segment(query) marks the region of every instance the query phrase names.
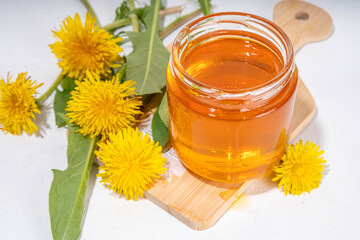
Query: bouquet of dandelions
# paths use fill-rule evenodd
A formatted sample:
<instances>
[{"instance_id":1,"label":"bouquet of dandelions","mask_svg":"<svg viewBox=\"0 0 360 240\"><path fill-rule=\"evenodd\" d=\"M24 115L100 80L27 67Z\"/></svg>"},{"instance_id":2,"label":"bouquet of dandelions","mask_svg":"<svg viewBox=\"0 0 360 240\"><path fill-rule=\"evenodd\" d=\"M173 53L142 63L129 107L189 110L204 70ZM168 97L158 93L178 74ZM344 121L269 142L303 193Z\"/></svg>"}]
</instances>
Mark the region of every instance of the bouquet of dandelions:
<instances>
[{"instance_id":1,"label":"bouquet of dandelions","mask_svg":"<svg viewBox=\"0 0 360 240\"><path fill-rule=\"evenodd\" d=\"M65 171L53 170L54 177L49 194L49 208L52 232L54 239L76 239L80 236L84 205L84 199L90 172L95 154L104 165L99 167L101 182L111 190L123 195L128 199L137 200L154 181L166 172L166 159L161 156L162 148L169 139L167 102L166 95L166 68L170 54L163 44L161 40L185 22L202 12L206 14L210 14L210 0L198 0L200 9L178 18L162 30L159 26L159 16L181 11L181 6L163 10L160 0L153 0L150 5L136 8L133 0L124 1L116 10L116 17L113 23L101 27L91 6L87 0L81 0L88 10L84 24L77 13L74 18L69 16L63 22L59 30L52 30L56 41L49 47L59 60L58 65L63 70L52 86L40 98L35 98L38 88L43 84L38 84L25 73L19 73L15 81L11 81L11 76L7 75L7 80L0 79L0 127L4 132L19 135L24 131L28 135L37 134L36 114L41 114L40 110L45 100L55 91L53 104L56 117L56 124L60 127L67 126L69 131L67 152L68 167ZM312 143L303 145L301 141L297 146L290 146L279 165L273 169L276 174L275 181L280 180L279 187L283 187L285 192L300 195L305 191L309 192L319 186L325 161L319 157L323 152ZM134 127L143 113L150 108L147 105L155 95L163 95L162 101L157 101L157 110L153 113L152 128L153 140ZM120 55L123 51L121 45L130 41L134 50L127 56ZM125 32L120 29L131 24L134 31Z\"/></svg>"}]
</instances>

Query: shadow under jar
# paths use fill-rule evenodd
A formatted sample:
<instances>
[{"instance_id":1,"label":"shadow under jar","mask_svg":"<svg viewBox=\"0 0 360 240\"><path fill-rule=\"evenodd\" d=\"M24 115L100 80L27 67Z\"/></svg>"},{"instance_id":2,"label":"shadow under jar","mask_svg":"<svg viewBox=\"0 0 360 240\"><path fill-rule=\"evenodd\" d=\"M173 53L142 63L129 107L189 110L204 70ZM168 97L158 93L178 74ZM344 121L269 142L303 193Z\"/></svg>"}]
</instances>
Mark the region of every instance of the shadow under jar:
<instances>
[{"instance_id":1,"label":"shadow under jar","mask_svg":"<svg viewBox=\"0 0 360 240\"><path fill-rule=\"evenodd\" d=\"M198 175L213 180L225 182L240 182L255 178L269 170L278 163L285 151L294 104L298 78L297 68L294 62L294 56L292 44L286 35L280 28L270 21L260 17L245 13L225 12L208 15L193 21L180 31L174 42L167 72L168 100L170 117L170 129L172 145L183 164Z\"/></svg>"}]
</instances>

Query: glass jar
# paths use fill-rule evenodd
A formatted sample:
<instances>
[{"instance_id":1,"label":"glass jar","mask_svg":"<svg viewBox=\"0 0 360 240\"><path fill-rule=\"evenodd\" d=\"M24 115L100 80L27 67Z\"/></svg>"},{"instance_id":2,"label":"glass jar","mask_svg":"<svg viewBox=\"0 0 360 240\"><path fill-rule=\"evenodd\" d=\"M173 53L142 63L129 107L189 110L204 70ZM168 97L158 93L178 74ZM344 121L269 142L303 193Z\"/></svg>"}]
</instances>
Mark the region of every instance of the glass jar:
<instances>
[{"instance_id":1,"label":"glass jar","mask_svg":"<svg viewBox=\"0 0 360 240\"><path fill-rule=\"evenodd\" d=\"M292 44L286 34L272 22L261 17L245 13L231 12L226 12L208 15L193 21L182 29L174 41L167 71L168 101L169 107L171 142L178 156L184 165L192 171L201 176L213 180L225 182L239 182L251 179L263 174L278 163L285 151L294 104L298 78L297 68L294 62L294 56Z\"/></svg>"}]
</instances>

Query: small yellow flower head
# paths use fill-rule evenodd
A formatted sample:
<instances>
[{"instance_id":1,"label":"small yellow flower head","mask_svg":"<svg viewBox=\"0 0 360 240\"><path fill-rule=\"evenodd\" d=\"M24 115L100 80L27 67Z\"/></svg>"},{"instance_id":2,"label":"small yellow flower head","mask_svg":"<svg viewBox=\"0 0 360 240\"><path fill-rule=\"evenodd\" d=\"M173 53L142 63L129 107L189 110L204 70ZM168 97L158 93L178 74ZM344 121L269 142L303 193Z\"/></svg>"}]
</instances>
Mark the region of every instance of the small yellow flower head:
<instances>
[{"instance_id":1,"label":"small yellow flower head","mask_svg":"<svg viewBox=\"0 0 360 240\"><path fill-rule=\"evenodd\" d=\"M117 62L122 61L118 53L123 51L121 47L119 47L117 43L121 41L121 38L113 38L113 35L95 25L96 19L87 12L85 24L83 25L78 14L76 14L74 19L69 16L63 23L59 31L52 31L55 37L58 41L51 45L49 45L55 55L59 59L58 66L63 69L63 74L76 79L82 79L87 71L95 75L106 75L110 72L109 67L116 67L120 66Z\"/></svg>"},{"instance_id":2,"label":"small yellow flower head","mask_svg":"<svg viewBox=\"0 0 360 240\"><path fill-rule=\"evenodd\" d=\"M14 82L10 82L11 76L8 75L6 82L0 77L0 129L6 133L10 133L14 135L19 135L24 131L29 135L35 134L38 128L34 122L36 119L35 114L41 114L35 101L35 96L37 88L43 84L38 84L29 77L26 72L24 73L19 73L16 80Z\"/></svg>"},{"instance_id":3,"label":"small yellow flower head","mask_svg":"<svg viewBox=\"0 0 360 240\"><path fill-rule=\"evenodd\" d=\"M135 82L128 80L121 84L117 76L111 80L103 81L98 78L100 77L93 78L89 73L87 79L83 81L75 81L77 86L74 91L71 92L71 97L67 104L67 117L70 118L70 123L74 123L80 127L79 132L84 135L88 135L92 138L100 134L105 138L112 133L114 134L136 122L135 115L142 113L139 109L142 104L138 97L128 97L131 95L135 95L133 86Z\"/></svg>"},{"instance_id":4,"label":"small yellow flower head","mask_svg":"<svg viewBox=\"0 0 360 240\"><path fill-rule=\"evenodd\" d=\"M96 175L102 178L101 182L111 190L125 195L127 199L138 199L138 197L143 197L144 192L155 179L161 177L160 174L164 174L166 171L165 165L166 159L162 157L161 148L157 143L155 144L148 135L138 131L138 129L128 128L116 135L112 134L107 142L99 142L98 145L101 150L94 152L105 165L98 168L100 171L104 171Z\"/></svg>"},{"instance_id":5,"label":"small yellow flower head","mask_svg":"<svg viewBox=\"0 0 360 240\"><path fill-rule=\"evenodd\" d=\"M318 156L323 155L324 151L319 151L320 146L316 146L313 142L307 142L304 146L301 139L296 145L290 145L286 151L286 154L282 157L282 161L279 165L274 167L273 171L275 172L276 176L272 181L276 181L280 180L278 187L280 189L282 186L286 195L289 193L295 195L300 195L306 191L306 192L310 193L311 190L318 188L322 177L322 173L325 167L326 160Z\"/></svg>"}]
</instances>

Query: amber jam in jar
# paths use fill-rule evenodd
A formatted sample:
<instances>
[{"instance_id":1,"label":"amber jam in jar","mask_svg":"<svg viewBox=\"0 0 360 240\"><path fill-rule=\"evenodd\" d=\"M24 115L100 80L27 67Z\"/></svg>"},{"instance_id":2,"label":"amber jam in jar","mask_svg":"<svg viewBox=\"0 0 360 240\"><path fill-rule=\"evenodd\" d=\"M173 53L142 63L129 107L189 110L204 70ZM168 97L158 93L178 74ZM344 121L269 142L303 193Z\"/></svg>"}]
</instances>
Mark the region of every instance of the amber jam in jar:
<instances>
[{"instance_id":1,"label":"amber jam in jar","mask_svg":"<svg viewBox=\"0 0 360 240\"><path fill-rule=\"evenodd\" d=\"M197 174L209 179L226 182L239 182L254 178L264 173L278 163L284 153L294 106L298 76L293 57L293 48L289 39L281 29L269 20L254 15L243 13L227 12L208 15L190 23L179 33L174 42L167 72L168 100L170 116L170 129L172 145L184 165Z\"/></svg>"}]
</instances>

